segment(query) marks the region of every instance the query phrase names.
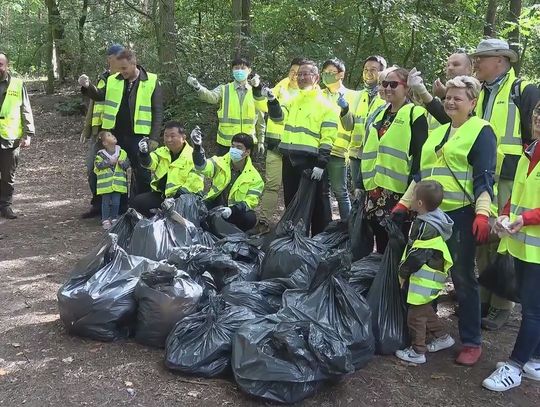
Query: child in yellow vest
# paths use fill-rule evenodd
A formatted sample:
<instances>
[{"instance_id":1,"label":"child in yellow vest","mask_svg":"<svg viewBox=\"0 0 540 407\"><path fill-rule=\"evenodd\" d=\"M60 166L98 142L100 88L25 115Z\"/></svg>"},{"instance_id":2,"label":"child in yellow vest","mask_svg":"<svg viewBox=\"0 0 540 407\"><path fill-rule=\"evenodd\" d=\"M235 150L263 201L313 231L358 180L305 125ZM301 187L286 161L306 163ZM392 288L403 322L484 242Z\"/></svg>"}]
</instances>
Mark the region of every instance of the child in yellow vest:
<instances>
[{"instance_id":1,"label":"child in yellow vest","mask_svg":"<svg viewBox=\"0 0 540 407\"><path fill-rule=\"evenodd\" d=\"M403 289L408 286L407 293L408 312L407 321L411 339L411 347L396 351L396 356L402 360L418 364L426 362L425 351L434 352L451 347L455 343L452 337L446 333L442 323L437 316L433 301L438 297L441 290L444 286L452 260L445 242L451 237L453 222L439 207L443 199L443 189L440 183L430 180L417 183L414 191L411 209L418 214L411 228L408 245L405 250L399 269L399 275ZM428 335L434 338L427 346L426 339Z\"/></svg>"},{"instance_id":2,"label":"child in yellow vest","mask_svg":"<svg viewBox=\"0 0 540 407\"><path fill-rule=\"evenodd\" d=\"M104 148L98 151L95 158L94 165L94 171L97 177L97 195L102 195L102 225L105 230L109 229L118 217L120 204L121 195L128 193L127 170L130 165L126 152L117 145L117 140L113 134L107 131L101 131L98 136Z\"/></svg>"}]
</instances>

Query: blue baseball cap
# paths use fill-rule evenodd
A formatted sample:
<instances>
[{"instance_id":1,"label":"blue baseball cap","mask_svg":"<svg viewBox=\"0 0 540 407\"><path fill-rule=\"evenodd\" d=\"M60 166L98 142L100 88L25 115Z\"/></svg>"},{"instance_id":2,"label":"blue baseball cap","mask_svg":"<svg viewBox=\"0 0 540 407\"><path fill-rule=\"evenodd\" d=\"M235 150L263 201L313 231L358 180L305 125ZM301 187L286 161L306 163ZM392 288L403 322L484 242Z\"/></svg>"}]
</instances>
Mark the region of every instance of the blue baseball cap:
<instances>
[{"instance_id":1,"label":"blue baseball cap","mask_svg":"<svg viewBox=\"0 0 540 407\"><path fill-rule=\"evenodd\" d=\"M107 56L117 55L119 53L125 49L126 48L122 45L117 43L110 45L107 50Z\"/></svg>"}]
</instances>

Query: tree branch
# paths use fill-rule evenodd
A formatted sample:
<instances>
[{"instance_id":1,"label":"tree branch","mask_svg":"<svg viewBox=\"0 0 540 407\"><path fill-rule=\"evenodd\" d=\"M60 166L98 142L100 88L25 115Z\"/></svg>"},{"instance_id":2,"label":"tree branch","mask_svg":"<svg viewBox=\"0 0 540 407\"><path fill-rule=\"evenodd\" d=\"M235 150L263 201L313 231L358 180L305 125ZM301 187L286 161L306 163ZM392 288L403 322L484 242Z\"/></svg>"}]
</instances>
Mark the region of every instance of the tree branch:
<instances>
[{"instance_id":1,"label":"tree branch","mask_svg":"<svg viewBox=\"0 0 540 407\"><path fill-rule=\"evenodd\" d=\"M140 14L149 19L152 19L152 16L136 6L129 1L128 0L124 0L124 3L130 8Z\"/></svg>"}]
</instances>

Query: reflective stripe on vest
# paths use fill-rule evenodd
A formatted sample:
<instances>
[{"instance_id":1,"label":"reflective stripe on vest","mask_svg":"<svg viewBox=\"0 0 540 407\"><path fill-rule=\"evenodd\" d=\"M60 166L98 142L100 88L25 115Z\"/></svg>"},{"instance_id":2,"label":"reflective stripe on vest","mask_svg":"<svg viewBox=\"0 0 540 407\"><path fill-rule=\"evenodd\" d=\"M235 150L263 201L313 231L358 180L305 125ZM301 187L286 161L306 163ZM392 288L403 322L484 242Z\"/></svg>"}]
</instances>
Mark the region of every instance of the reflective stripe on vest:
<instances>
[{"instance_id":1,"label":"reflective stripe on vest","mask_svg":"<svg viewBox=\"0 0 540 407\"><path fill-rule=\"evenodd\" d=\"M528 176L527 174L530 162L529 158L524 153L519 160L513 185L511 199L510 223L515 221L517 217L525 211L536 208L540 208L540 167L538 163ZM523 226L520 231L512 235L503 236L499 248L500 253L508 251L512 256L526 262L540 264L540 225L531 225L527 226ZM539 144L536 141L536 148L540 148Z\"/></svg>"},{"instance_id":2,"label":"reflective stripe on vest","mask_svg":"<svg viewBox=\"0 0 540 407\"><path fill-rule=\"evenodd\" d=\"M138 84L133 121L133 130L135 134L149 135L151 133L152 117L152 95L155 89L157 82L157 74L147 73L148 80L139 80ZM102 118L102 128L108 130L114 129L116 122L116 115L118 114L124 91L124 81L119 74L109 76L107 80L105 101L103 101L104 108Z\"/></svg>"},{"instance_id":3,"label":"reflective stripe on vest","mask_svg":"<svg viewBox=\"0 0 540 407\"><path fill-rule=\"evenodd\" d=\"M293 89L289 89L289 78L285 78L277 84L273 89L273 93L280 103L281 105L289 103L293 97L299 94L299 88ZM283 122L275 122L270 119L267 120L265 137L269 139L280 140L283 133L284 127Z\"/></svg>"},{"instance_id":4,"label":"reflective stripe on vest","mask_svg":"<svg viewBox=\"0 0 540 407\"><path fill-rule=\"evenodd\" d=\"M516 84L516 78L514 69L512 67L501 83L495 85L489 95L485 111L483 109L484 98L486 97L486 90L482 88L475 110L476 115L490 122L496 134L501 151L506 155L521 155L522 150L521 127L521 120L519 110L512 97L513 90L514 86L523 87L528 83L523 82Z\"/></svg>"},{"instance_id":5,"label":"reflective stripe on vest","mask_svg":"<svg viewBox=\"0 0 540 407\"><path fill-rule=\"evenodd\" d=\"M399 109L394 120L383 136L379 138L375 123L379 123L384 118L384 110L380 111L370 128L361 158L362 179L366 190L372 190L379 187L401 194L405 192L408 185L411 161L409 155L411 136L411 124L419 117L426 112L424 108L409 103Z\"/></svg>"},{"instance_id":6,"label":"reflective stripe on vest","mask_svg":"<svg viewBox=\"0 0 540 407\"><path fill-rule=\"evenodd\" d=\"M339 119L337 123L338 127L338 132L332 147L331 154L333 156L341 158L345 158L348 156L348 152L351 139L351 132L344 129ZM331 106L333 106L339 118L339 116L341 109L337 104L337 100L339 97L339 93L330 93L329 89L327 88L323 90L323 94ZM356 100L358 92L348 89L341 90L345 99L351 107Z\"/></svg>"},{"instance_id":7,"label":"reflective stripe on vest","mask_svg":"<svg viewBox=\"0 0 540 407\"><path fill-rule=\"evenodd\" d=\"M225 146L230 146L232 138L235 134L242 133L251 134L254 138L254 142L256 142L255 135L255 125L257 118L253 93L251 88L247 89L241 105L240 99L233 82L222 86L222 96L220 108L217 113L219 122L218 129L217 140L218 144Z\"/></svg>"},{"instance_id":8,"label":"reflective stripe on vest","mask_svg":"<svg viewBox=\"0 0 540 407\"><path fill-rule=\"evenodd\" d=\"M6 140L13 141L20 139L23 135L23 129L21 113L21 107L23 103L23 81L18 78L10 77L8 86L6 90L6 95L4 100L0 109L0 137Z\"/></svg>"},{"instance_id":9,"label":"reflective stripe on vest","mask_svg":"<svg viewBox=\"0 0 540 407\"><path fill-rule=\"evenodd\" d=\"M415 240L412 245L406 248L401 260L404 261L409 253L413 253L416 249L426 249L437 250L442 254L444 261L443 271L432 268L425 264L416 272L410 276L407 303L414 305L421 305L429 303L439 296L440 291L444 288L445 282L448 276L448 272L453 264L452 258L449 251L446 242L439 236L435 238L427 240Z\"/></svg>"},{"instance_id":10,"label":"reflective stripe on vest","mask_svg":"<svg viewBox=\"0 0 540 407\"><path fill-rule=\"evenodd\" d=\"M121 149L118 157L118 161L113 171L110 167L100 170L95 171L97 179L96 190L97 196L114 192L123 193L127 193L128 191L127 173L119 164L120 161L125 161L127 158L127 153ZM104 160L98 155L96 158L96 163Z\"/></svg>"}]
</instances>

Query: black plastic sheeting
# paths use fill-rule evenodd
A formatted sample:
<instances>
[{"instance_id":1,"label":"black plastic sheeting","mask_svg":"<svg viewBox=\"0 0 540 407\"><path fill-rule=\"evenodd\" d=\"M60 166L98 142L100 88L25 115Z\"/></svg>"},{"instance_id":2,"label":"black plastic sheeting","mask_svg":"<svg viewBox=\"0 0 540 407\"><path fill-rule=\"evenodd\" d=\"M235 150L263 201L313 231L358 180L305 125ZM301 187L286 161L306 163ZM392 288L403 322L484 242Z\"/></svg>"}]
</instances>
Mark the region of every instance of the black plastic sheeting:
<instances>
[{"instance_id":1,"label":"black plastic sheeting","mask_svg":"<svg viewBox=\"0 0 540 407\"><path fill-rule=\"evenodd\" d=\"M497 295L508 300L518 303L520 302L520 297L519 292L520 284L514 265L514 258L509 254L497 254L494 261L485 270L481 271L478 280L481 285Z\"/></svg>"},{"instance_id":2,"label":"black plastic sheeting","mask_svg":"<svg viewBox=\"0 0 540 407\"><path fill-rule=\"evenodd\" d=\"M383 256L378 253L373 253L351 264L349 275L349 282L354 289L363 297L367 297L368 294L374 279L380 268Z\"/></svg>"}]
</instances>

